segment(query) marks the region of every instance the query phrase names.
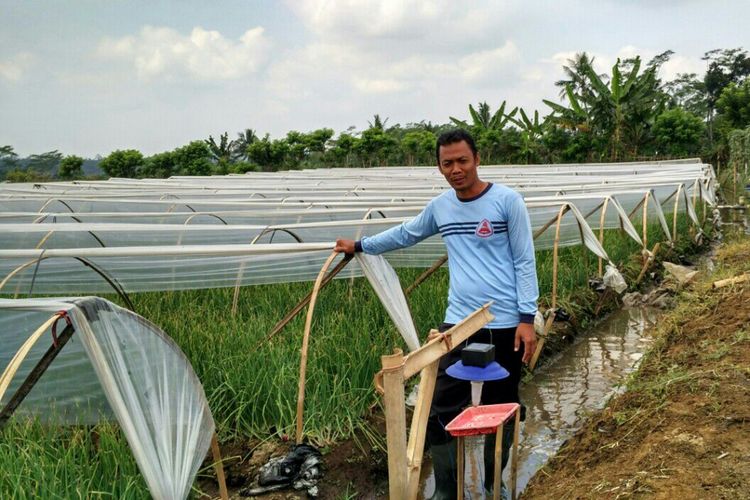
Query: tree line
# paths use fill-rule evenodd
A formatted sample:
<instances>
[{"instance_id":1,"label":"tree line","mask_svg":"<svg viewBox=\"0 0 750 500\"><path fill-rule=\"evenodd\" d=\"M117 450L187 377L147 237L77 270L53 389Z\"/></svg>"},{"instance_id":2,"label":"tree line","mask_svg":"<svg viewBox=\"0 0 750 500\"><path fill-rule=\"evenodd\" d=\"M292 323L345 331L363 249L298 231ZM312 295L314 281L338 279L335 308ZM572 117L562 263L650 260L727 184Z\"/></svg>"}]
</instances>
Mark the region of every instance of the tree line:
<instances>
[{"instance_id":1,"label":"tree line","mask_svg":"<svg viewBox=\"0 0 750 500\"><path fill-rule=\"evenodd\" d=\"M715 165L748 158L750 140L750 58L743 48L713 50L705 53L706 70L704 74L680 74L672 81L662 81L659 70L674 53L669 50L647 61L637 57L618 60L607 73L601 74L594 69L594 58L583 52L577 54L563 66L565 78L554 83L560 89L557 100L543 99L546 115L510 106L504 101L494 107L486 102L468 106L467 118L450 117L448 122L439 124L424 121L389 125L388 120L376 114L362 132L351 128L336 135L333 129L324 128L308 132L290 131L283 137L274 139L248 128L230 138L228 132L147 157L135 149L114 151L97 163L106 175L116 177L168 177L172 175L204 175L326 167L366 168L376 166L434 164L434 140L442 131L459 126L474 134L484 164L513 164L621 161L699 156ZM11 181L44 178L76 179L83 176L84 159L74 155L66 156L54 151L19 159L10 145L0 148L0 175Z\"/></svg>"}]
</instances>

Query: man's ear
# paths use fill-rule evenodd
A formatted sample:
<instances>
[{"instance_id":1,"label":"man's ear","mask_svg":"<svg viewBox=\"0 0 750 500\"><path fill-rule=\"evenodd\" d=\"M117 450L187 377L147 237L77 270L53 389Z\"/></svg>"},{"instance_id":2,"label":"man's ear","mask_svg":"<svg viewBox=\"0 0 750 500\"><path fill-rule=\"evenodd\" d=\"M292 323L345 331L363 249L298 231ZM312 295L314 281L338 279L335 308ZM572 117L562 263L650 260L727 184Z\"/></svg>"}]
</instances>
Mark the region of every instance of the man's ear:
<instances>
[{"instance_id":1,"label":"man's ear","mask_svg":"<svg viewBox=\"0 0 750 500\"><path fill-rule=\"evenodd\" d=\"M480 156L478 152L475 155L475 161L477 166L481 165L480 164Z\"/></svg>"}]
</instances>

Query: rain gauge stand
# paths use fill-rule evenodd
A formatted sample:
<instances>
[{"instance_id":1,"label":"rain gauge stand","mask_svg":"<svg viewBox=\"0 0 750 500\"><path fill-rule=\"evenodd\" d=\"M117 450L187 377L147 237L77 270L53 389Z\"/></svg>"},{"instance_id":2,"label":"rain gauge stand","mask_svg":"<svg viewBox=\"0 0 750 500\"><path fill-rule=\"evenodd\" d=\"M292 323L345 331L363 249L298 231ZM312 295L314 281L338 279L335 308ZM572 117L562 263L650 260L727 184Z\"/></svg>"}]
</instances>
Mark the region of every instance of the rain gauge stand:
<instances>
[{"instance_id":1,"label":"rain gauge stand","mask_svg":"<svg viewBox=\"0 0 750 500\"><path fill-rule=\"evenodd\" d=\"M515 416L515 423L511 472L511 495L513 500L516 498L516 488L520 418L520 405L516 403L485 405L480 404L483 382L503 379L509 376L509 372L494 360L494 345L473 343L462 349L461 360L450 366L445 372L451 377L472 382L472 405L463 411L446 426L446 430L457 439L457 468L458 500L464 500L464 482L472 500L485 499L484 478L484 435L496 433L495 449L493 498L497 500L501 499L501 481L503 425Z\"/></svg>"}]
</instances>

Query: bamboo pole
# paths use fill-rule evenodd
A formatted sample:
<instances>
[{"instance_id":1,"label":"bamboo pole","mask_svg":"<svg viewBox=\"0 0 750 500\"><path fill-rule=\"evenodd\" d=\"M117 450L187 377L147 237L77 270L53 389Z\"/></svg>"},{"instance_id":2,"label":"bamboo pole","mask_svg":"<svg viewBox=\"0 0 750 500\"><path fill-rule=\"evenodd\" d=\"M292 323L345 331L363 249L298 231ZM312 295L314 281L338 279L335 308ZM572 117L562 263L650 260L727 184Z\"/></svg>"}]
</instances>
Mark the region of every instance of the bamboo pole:
<instances>
[{"instance_id":1,"label":"bamboo pole","mask_svg":"<svg viewBox=\"0 0 750 500\"><path fill-rule=\"evenodd\" d=\"M258 344L259 346L269 341L278 333L293 319L301 312L303 308L309 304L312 296L312 291L301 300L278 322L267 336ZM349 254L345 254L344 258L326 275L321 284L321 289L328 285L333 279L352 259L353 255Z\"/></svg>"},{"instance_id":2,"label":"bamboo pole","mask_svg":"<svg viewBox=\"0 0 750 500\"><path fill-rule=\"evenodd\" d=\"M314 285L307 314L303 337L303 341L301 350L300 373L298 391L296 425L296 444L302 444L303 430L303 424L304 402L306 378L306 370L308 353L309 337L311 327L315 304L321 285L324 276L332 262L338 254L337 252L332 252L325 262L319 273Z\"/></svg>"},{"instance_id":3,"label":"bamboo pole","mask_svg":"<svg viewBox=\"0 0 750 500\"><path fill-rule=\"evenodd\" d=\"M647 249L648 239L647 241L648 234L647 230L648 224L648 215L647 211L648 205L648 200L651 192L647 192L644 196L643 204L642 217L642 231L643 249Z\"/></svg>"},{"instance_id":4,"label":"bamboo pole","mask_svg":"<svg viewBox=\"0 0 750 500\"><path fill-rule=\"evenodd\" d=\"M383 368L384 404L386 423L389 478L389 498L394 499L405 499L408 483L406 427L405 421L404 388L404 357L401 349L396 349L393 355L382 356L381 360Z\"/></svg>"},{"instance_id":5,"label":"bamboo pole","mask_svg":"<svg viewBox=\"0 0 750 500\"><path fill-rule=\"evenodd\" d=\"M682 192L683 184L680 184L677 189L677 192L675 198L673 213L673 240L676 244L677 240L677 223L678 211L680 195Z\"/></svg>"},{"instance_id":6,"label":"bamboo pole","mask_svg":"<svg viewBox=\"0 0 750 500\"><path fill-rule=\"evenodd\" d=\"M0 413L0 429L7 421L33 388L49 366L72 336L75 330L72 325L67 325L57 338L57 342L53 342L45 353L30 372Z\"/></svg>"},{"instance_id":7,"label":"bamboo pole","mask_svg":"<svg viewBox=\"0 0 750 500\"><path fill-rule=\"evenodd\" d=\"M27 340L23 343L9 363L0 377L0 399L1 401L15 374L33 346L52 324L53 324L61 317L61 313L55 313L27 338Z\"/></svg>"},{"instance_id":8,"label":"bamboo pole","mask_svg":"<svg viewBox=\"0 0 750 500\"><path fill-rule=\"evenodd\" d=\"M211 446L214 462L214 467L216 472L218 485L219 485L220 498L223 500L228 500L229 498L226 482L225 474L223 466L223 461L219 446L217 433L214 431L211 442Z\"/></svg>"},{"instance_id":9,"label":"bamboo pole","mask_svg":"<svg viewBox=\"0 0 750 500\"><path fill-rule=\"evenodd\" d=\"M742 275L731 278L724 279L716 281L712 284L712 288L716 289L741 283L748 281L750 281L750 272Z\"/></svg>"},{"instance_id":10,"label":"bamboo pole","mask_svg":"<svg viewBox=\"0 0 750 500\"><path fill-rule=\"evenodd\" d=\"M441 257L433 263L431 267L425 271L408 287L404 290L404 294L407 296L411 294L413 291L415 289L441 267L449 259L447 254Z\"/></svg>"},{"instance_id":11,"label":"bamboo pole","mask_svg":"<svg viewBox=\"0 0 750 500\"><path fill-rule=\"evenodd\" d=\"M653 248L650 255L647 257L645 262L635 282L636 285L641 282L647 270L655 259L656 255L660 248L660 244L658 241Z\"/></svg>"},{"instance_id":12,"label":"bamboo pole","mask_svg":"<svg viewBox=\"0 0 750 500\"><path fill-rule=\"evenodd\" d=\"M549 315L545 323L543 335L537 344L536 349L529 364L529 370L533 370L539 358L547 336L551 328L554 318L555 313L557 296L558 264L558 255L560 236L560 229L562 217L568 209L567 204L560 209L557 217L557 221L554 244L553 245L553 275L551 301L551 306L549 309Z\"/></svg>"},{"instance_id":13,"label":"bamboo pole","mask_svg":"<svg viewBox=\"0 0 750 500\"><path fill-rule=\"evenodd\" d=\"M603 247L604 227L605 223L606 211L608 207L609 197L604 201L600 217L599 240L600 245ZM598 257L598 276L601 278L603 275L603 261L602 257Z\"/></svg>"}]
</instances>

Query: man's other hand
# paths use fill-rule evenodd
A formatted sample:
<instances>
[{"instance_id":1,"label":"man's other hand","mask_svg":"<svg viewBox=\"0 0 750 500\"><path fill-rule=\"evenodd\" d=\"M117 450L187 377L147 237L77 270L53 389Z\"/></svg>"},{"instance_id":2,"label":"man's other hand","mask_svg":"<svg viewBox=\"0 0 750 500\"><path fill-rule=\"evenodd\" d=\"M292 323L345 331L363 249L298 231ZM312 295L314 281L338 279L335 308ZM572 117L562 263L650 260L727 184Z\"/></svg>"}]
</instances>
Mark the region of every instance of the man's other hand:
<instances>
[{"instance_id":1,"label":"man's other hand","mask_svg":"<svg viewBox=\"0 0 750 500\"><path fill-rule=\"evenodd\" d=\"M334 251L340 253L351 254L355 253L355 241L353 240L341 239L337 239Z\"/></svg>"},{"instance_id":2,"label":"man's other hand","mask_svg":"<svg viewBox=\"0 0 750 500\"><path fill-rule=\"evenodd\" d=\"M533 324L525 323L520 323L516 329L514 350L518 351L522 341L524 345L524 352L522 360L523 363L528 364L530 361L536 350L537 342Z\"/></svg>"}]
</instances>

